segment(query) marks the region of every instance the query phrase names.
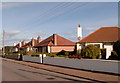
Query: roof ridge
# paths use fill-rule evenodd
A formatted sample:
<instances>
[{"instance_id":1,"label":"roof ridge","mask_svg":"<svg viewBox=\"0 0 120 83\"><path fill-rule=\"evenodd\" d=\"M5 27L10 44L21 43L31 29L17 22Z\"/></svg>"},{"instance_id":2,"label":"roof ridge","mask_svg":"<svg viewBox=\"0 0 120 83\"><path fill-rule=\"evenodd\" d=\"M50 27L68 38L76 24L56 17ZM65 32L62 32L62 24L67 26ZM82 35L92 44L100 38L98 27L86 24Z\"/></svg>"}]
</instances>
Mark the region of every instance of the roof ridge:
<instances>
[{"instance_id":1,"label":"roof ridge","mask_svg":"<svg viewBox=\"0 0 120 83\"><path fill-rule=\"evenodd\" d=\"M78 43L82 40L88 37L94 33L95 33L104 27L100 27L99 29L91 33L82 39L77 42Z\"/></svg>"},{"instance_id":2,"label":"roof ridge","mask_svg":"<svg viewBox=\"0 0 120 83\"><path fill-rule=\"evenodd\" d=\"M76 43L72 41L59 35L58 36L60 37L71 42Z\"/></svg>"},{"instance_id":3,"label":"roof ridge","mask_svg":"<svg viewBox=\"0 0 120 83\"><path fill-rule=\"evenodd\" d=\"M112 27L100 27L103 28L120 28L116 26Z\"/></svg>"},{"instance_id":4,"label":"roof ridge","mask_svg":"<svg viewBox=\"0 0 120 83\"><path fill-rule=\"evenodd\" d=\"M119 27L102 27L100 28L97 30L88 35L82 39L77 42L77 43L84 42L82 41L86 42L89 41L87 39L91 37L94 37L96 38L96 35L101 34L105 33L103 34L106 36L107 36L109 35L105 35L105 34L109 34L103 31L108 31L112 32L113 35L113 29L115 31L119 29L120 29ZM98 37L96 41L98 41L98 40L101 41L107 41L105 39L103 40L99 40ZM95 38L92 38L92 40L90 38L90 41L95 41L96 40L93 40ZM114 39L116 38L112 38ZM116 32L116 34L117 34L117 33ZM102 38L102 37L101 36L101 38ZM108 38L108 40L109 40L109 39ZM86 41L86 40L87 40L88 41ZM117 40L115 40L115 41L116 41Z\"/></svg>"}]
</instances>

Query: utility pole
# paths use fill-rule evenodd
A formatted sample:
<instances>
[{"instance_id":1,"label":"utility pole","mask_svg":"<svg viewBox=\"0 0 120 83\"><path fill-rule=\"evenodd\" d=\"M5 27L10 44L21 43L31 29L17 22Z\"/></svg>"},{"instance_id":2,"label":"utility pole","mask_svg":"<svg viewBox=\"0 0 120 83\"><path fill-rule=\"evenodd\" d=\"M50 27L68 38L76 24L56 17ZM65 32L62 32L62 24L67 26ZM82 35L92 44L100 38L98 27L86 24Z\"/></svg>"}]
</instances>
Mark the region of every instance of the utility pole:
<instances>
[{"instance_id":1,"label":"utility pole","mask_svg":"<svg viewBox=\"0 0 120 83\"><path fill-rule=\"evenodd\" d=\"M3 29L3 58L5 55L5 45L4 47L5 41L5 31Z\"/></svg>"}]
</instances>

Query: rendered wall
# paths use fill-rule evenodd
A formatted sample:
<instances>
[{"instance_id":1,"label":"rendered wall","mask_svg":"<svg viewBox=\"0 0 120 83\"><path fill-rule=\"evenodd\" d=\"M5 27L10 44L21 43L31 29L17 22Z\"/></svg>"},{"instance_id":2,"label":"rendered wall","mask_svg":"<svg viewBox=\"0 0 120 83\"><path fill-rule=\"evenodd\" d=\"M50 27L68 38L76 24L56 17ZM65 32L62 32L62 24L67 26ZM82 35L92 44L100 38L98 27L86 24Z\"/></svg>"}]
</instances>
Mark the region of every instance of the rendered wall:
<instances>
[{"instance_id":1,"label":"rendered wall","mask_svg":"<svg viewBox=\"0 0 120 83\"><path fill-rule=\"evenodd\" d=\"M95 71L104 72L111 73L120 74L119 67L120 61L104 60L89 59L72 59L66 58L54 57L56 58L50 57L45 57L44 59L43 57L43 62L44 64L48 64L60 66L73 68L80 69ZM36 62L40 63L41 62L40 59L41 61L40 57L36 57L24 56L23 59L25 61L29 61Z\"/></svg>"}]
</instances>

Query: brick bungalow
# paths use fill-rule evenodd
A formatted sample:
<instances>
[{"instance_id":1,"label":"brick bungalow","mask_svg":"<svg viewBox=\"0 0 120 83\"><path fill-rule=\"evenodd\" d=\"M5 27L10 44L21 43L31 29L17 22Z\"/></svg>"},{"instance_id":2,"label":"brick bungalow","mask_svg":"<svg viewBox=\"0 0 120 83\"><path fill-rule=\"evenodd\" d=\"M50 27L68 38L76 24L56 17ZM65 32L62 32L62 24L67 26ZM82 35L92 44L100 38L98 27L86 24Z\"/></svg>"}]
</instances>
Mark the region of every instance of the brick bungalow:
<instances>
[{"instance_id":1,"label":"brick bungalow","mask_svg":"<svg viewBox=\"0 0 120 83\"><path fill-rule=\"evenodd\" d=\"M19 41L19 43L16 45L14 42L14 46L12 50L14 52L18 52L22 46L26 44L25 41L21 41L23 42Z\"/></svg>"},{"instance_id":2,"label":"brick bungalow","mask_svg":"<svg viewBox=\"0 0 120 83\"><path fill-rule=\"evenodd\" d=\"M116 41L120 40L120 28L118 27L101 27L101 28L97 30L89 35L82 39L77 42L77 50L80 50L84 47L91 44L96 46L100 48L101 49L105 48L106 50L106 56L105 57L106 59L109 58L110 54L111 56L111 51L113 51L113 45Z\"/></svg>"},{"instance_id":3,"label":"brick bungalow","mask_svg":"<svg viewBox=\"0 0 120 83\"><path fill-rule=\"evenodd\" d=\"M14 47L14 52L22 51L25 52L31 52L29 51L34 52L36 52L36 50L37 49L33 48L36 44L40 43L40 37L39 35L37 39L32 38L30 42L26 43L24 42L26 41L21 42L21 41L16 45Z\"/></svg>"},{"instance_id":4,"label":"brick bungalow","mask_svg":"<svg viewBox=\"0 0 120 83\"><path fill-rule=\"evenodd\" d=\"M59 52L63 50L66 51L74 51L75 45L75 43L58 35L56 34L54 34L49 37L45 39L38 44L34 46L34 47L38 49L38 52L45 52L49 53L54 52Z\"/></svg>"}]
</instances>

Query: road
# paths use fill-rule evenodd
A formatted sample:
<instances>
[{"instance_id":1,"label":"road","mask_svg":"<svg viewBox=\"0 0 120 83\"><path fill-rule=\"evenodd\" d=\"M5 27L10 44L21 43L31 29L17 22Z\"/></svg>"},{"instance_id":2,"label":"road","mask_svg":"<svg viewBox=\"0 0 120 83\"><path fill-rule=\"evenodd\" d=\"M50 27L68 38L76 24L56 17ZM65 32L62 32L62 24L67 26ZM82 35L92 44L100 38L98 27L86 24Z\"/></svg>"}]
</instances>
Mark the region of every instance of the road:
<instances>
[{"instance_id":1,"label":"road","mask_svg":"<svg viewBox=\"0 0 120 83\"><path fill-rule=\"evenodd\" d=\"M89 81L90 83L90 80L82 79L83 78L78 78L66 75L61 74L48 71L44 70L31 67L20 64L13 62L5 60L2 60L2 81L54 81L59 82L57 81L62 81L66 83L66 81L71 81L76 82L85 81L83 82L87 81L87 82Z\"/></svg>"}]
</instances>

